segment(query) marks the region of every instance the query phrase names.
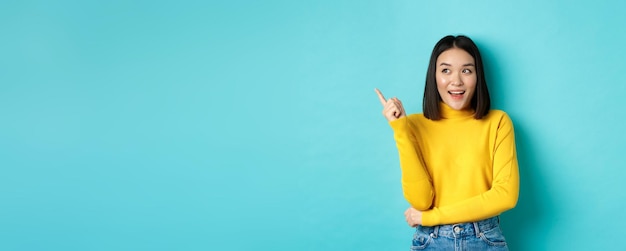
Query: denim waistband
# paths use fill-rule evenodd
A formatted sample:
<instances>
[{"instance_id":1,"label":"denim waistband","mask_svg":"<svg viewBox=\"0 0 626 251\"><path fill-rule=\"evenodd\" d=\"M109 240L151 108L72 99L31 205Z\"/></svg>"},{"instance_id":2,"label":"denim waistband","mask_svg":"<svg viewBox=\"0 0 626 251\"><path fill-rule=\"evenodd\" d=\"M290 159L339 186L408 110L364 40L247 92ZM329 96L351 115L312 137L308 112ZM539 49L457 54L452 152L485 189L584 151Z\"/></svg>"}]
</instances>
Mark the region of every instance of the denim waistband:
<instances>
[{"instance_id":1,"label":"denim waistband","mask_svg":"<svg viewBox=\"0 0 626 251\"><path fill-rule=\"evenodd\" d=\"M469 236L473 235L474 236L479 237L481 232L484 232L494 228L499 227L499 217L495 216L487 219L475 222L454 224L450 224L434 226L430 227L422 226L418 226L418 230L427 233L436 238L438 236L442 236L454 238L455 237Z\"/></svg>"}]
</instances>

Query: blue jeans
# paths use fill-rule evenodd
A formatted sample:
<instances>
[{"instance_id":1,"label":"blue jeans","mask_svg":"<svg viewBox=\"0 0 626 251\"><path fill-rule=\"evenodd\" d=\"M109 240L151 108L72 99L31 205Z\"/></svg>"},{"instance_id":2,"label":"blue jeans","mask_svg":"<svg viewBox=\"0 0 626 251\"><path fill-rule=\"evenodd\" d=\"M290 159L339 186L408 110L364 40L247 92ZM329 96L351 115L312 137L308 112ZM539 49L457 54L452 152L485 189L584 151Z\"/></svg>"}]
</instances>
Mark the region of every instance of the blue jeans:
<instances>
[{"instance_id":1,"label":"blue jeans","mask_svg":"<svg viewBox=\"0 0 626 251\"><path fill-rule=\"evenodd\" d=\"M414 235L411 250L452 250L456 251L475 250L509 250L499 225L499 217L496 216L488 219L476 222L444 225L440 225L432 227L418 226Z\"/></svg>"}]
</instances>

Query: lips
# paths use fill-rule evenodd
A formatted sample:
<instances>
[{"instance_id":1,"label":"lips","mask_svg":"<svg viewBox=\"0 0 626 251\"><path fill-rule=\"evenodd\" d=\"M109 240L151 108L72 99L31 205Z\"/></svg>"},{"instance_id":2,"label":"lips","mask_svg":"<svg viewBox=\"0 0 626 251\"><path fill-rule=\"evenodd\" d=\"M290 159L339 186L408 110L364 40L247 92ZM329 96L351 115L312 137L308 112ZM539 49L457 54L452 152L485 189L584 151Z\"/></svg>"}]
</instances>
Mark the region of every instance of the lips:
<instances>
[{"instance_id":1,"label":"lips","mask_svg":"<svg viewBox=\"0 0 626 251\"><path fill-rule=\"evenodd\" d=\"M449 94L454 95L462 95L466 92L463 90L459 90L457 91L448 91Z\"/></svg>"}]
</instances>

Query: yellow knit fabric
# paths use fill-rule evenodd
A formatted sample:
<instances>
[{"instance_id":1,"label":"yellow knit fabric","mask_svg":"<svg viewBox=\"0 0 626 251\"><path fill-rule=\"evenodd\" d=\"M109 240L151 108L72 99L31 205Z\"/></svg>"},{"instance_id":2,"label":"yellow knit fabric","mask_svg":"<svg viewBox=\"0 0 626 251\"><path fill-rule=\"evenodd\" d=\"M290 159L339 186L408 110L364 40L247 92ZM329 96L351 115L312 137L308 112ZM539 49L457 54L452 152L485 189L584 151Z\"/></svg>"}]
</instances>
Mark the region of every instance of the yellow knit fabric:
<instances>
[{"instance_id":1,"label":"yellow knit fabric","mask_svg":"<svg viewBox=\"0 0 626 251\"><path fill-rule=\"evenodd\" d=\"M473 110L456 111L441 102L440 108L443 119L436 121L427 119L421 114L415 114L390 122L399 153L404 196L411 206L418 210L423 211L422 220L424 226L429 226L477 221L495 216L516 206L519 190L519 175L512 121L505 112L493 109L486 116L479 120L473 118Z\"/></svg>"}]
</instances>

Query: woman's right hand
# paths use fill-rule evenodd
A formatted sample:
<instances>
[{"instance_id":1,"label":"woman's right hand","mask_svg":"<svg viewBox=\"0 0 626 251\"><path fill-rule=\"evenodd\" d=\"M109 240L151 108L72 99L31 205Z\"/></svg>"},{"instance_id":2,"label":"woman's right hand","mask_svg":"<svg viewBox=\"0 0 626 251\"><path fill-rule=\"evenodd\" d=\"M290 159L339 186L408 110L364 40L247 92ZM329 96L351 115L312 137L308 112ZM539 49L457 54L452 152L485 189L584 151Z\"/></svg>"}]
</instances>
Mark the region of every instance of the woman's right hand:
<instances>
[{"instance_id":1,"label":"woman's right hand","mask_svg":"<svg viewBox=\"0 0 626 251\"><path fill-rule=\"evenodd\" d=\"M395 97L386 100L381 92L376 87L375 90L383 107L382 115L390 122L406 116L406 114L401 101Z\"/></svg>"}]
</instances>

